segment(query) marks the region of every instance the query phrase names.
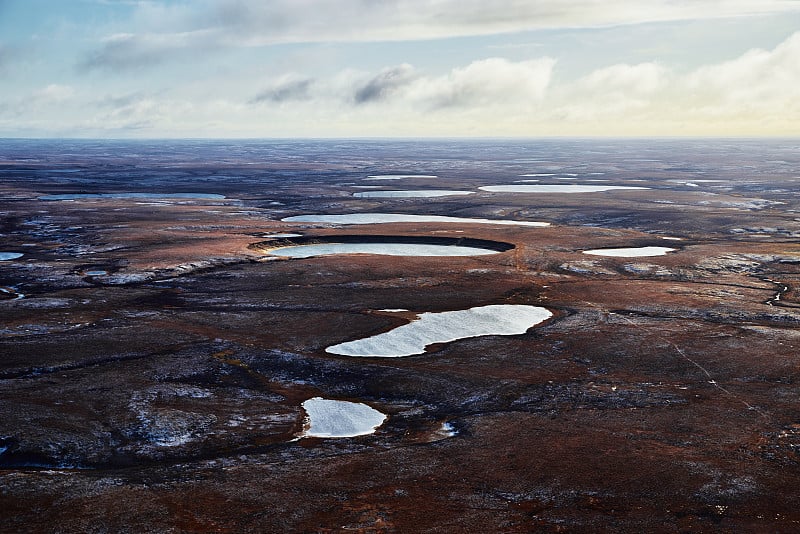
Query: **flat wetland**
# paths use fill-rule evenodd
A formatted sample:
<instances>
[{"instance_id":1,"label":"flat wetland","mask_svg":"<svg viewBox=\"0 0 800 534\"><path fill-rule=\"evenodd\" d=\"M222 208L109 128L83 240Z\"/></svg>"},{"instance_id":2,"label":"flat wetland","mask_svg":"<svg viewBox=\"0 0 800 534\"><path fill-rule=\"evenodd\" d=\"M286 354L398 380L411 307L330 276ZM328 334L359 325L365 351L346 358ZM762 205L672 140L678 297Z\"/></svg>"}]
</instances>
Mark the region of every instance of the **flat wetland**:
<instances>
[{"instance_id":1,"label":"flat wetland","mask_svg":"<svg viewBox=\"0 0 800 534\"><path fill-rule=\"evenodd\" d=\"M800 295L800 152L797 140L564 140L514 141L0 141L0 532L792 532L800 527ZM490 310L537 310L537 317L508 316L514 328L485 330L470 336L470 319L459 319L456 334L435 337L448 324L421 335L424 351L401 357L333 354L327 348L415 332L415 320L491 306ZM287 258L269 251L312 245L386 242L402 245L399 257L363 253ZM491 248L482 255L420 256L402 243Z\"/></svg>"}]
</instances>

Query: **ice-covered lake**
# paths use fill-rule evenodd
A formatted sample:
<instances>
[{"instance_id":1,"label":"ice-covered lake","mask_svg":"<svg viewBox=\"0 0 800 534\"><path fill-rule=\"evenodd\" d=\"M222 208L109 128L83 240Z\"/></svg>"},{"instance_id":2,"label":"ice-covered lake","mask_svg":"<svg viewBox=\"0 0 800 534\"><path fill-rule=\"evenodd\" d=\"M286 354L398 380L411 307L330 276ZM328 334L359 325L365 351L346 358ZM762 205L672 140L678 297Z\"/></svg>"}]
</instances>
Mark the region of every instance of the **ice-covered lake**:
<instances>
[{"instance_id":1,"label":"ice-covered lake","mask_svg":"<svg viewBox=\"0 0 800 534\"><path fill-rule=\"evenodd\" d=\"M436 175L406 174L397 174L395 175L371 175L363 179L365 180L382 181L391 180L414 179L434 179L438 177Z\"/></svg>"},{"instance_id":2,"label":"ice-covered lake","mask_svg":"<svg viewBox=\"0 0 800 534\"><path fill-rule=\"evenodd\" d=\"M471 191L445 190L383 190L381 191L368 191L353 193L353 196L359 198L428 198L450 196L461 196L475 194Z\"/></svg>"},{"instance_id":3,"label":"ice-covered lake","mask_svg":"<svg viewBox=\"0 0 800 534\"><path fill-rule=\"evenodd\" d=\"M408 243L388 243L325 243L291 246L273 249L267 252L271 255L296 258L307 258L317 256L343 254L366 254L396 256L471 256L495 254L500 251L491 249L467 246Z\"/></svg>"},{"instance_id":4,"label":"ice-covered lake","mask_svg":"<svg viewBox=\"0 0 800 534\"><path fill-rule=\"evenodd\" d=\"M645 190L650 188L635 186L588 185L582 184L514 184L510 185L483 186L478 189L488 192L511 193L584 193L603 192L617 190Z\"/></svg>"},{"instance_id":5,"label":"ice-covered lake","mask_svg":"<svg viewBox=\"0 0 800 534\"><path fill-rule=\"evenodd\" d=\"M621 248L596 249L583 251L584 254L600 256L617 257L644 257L664 255L675 250L674 248L654 246L649 246L645 247Z\"/></svg>"},{"instance_id":6,"label":"ice-covered lake","mask_svg":"<svg viewBox=\"0 0 800 534\"><path fill-rule=\"evenodd\" d=\"M445 343L467 338L491 335L512 335L523 334L530 328L550 318L553 314L545 308L527 305L490 305L455 311L420 313L414 321L380 334L327 347L326 352L333 354L358 357L399 357L423 354L427 346L437 343Z\"/></svg>"},{"instance_id":7,"label":"ice-covered lake","mask_svg":"<svg viewBox=\"0 0 800 534\"><path fill-rule=\"evenodd\" d=\"M109 193L87 194L63 194L45 195L38 197L41 200L49 201L68 200L95 199L196 199L221 200L227 198L223 195L204 193L142 193L131 192L127 193Z\"/></svg>"},{"instance_id":8,"label":"ice-covered lake","mask_svg":"<svg viewBox=\"0 0 800 534\"><path fill-rule=\"evenodd\" d=\"M352 402L326 399L319 397L314 397L301 404L307 415L307 425L301 437L343 438L371 434L387 419L386 415L365 404Z\"/></svg>"},{"instance_id":9,"label":"ice-covered lake","mask_svg":"<svg viewBox=\"0 0 800 534\"><path fill-rule=\"evenodd\" d=\"M470 218L443 216L385 213L356 213L352 214L330 215L315 214L287 217L281 220L285 222L301 222L347 224L369 224L414 222L419 223L433 222L440 223L479 224L514 225L519 226L547 227L551 223L541 222L487 219L479 218Z\"/></svg>"}]
</instances>

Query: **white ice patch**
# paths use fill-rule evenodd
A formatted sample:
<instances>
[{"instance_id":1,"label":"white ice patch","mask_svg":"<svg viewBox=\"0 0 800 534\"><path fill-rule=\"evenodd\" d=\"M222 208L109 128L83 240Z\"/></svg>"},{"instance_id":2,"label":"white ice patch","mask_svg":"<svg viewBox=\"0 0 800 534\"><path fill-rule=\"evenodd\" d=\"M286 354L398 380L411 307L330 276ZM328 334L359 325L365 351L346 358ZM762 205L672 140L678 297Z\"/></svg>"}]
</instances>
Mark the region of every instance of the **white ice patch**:
<instances>
[{"instance_id":1,"label":"white ice patch","mask_svg":"<svg viewBox=\"0 0 800 534\"><path fill-rule=\"evenodd\" d=\"M438 177L435 175L421 175L402 174L398 175L371 175L363 180L390 180L413 179L434 179Z\"/></svg>"},{"instance_id":2,"label":"white ice patch","mask_svg":"<svg viewBox=\"0 0 800 534\"><path fill-rule=\"evenodd\" d=\"M585 193L602 192L616 190L645 190L650 188L645 187L631 186L616 186L594 185L570 184L533 184L531 185L507 185L485 186L479 188L480 190L488 192L511 193Z\"/></svg>"},{"instance_id":3,"label":"white ice patch","mask_svg":"<svg viewBox=\"0 0 800 534\"><path fill-rule=\"evenodd\" d=\"M458 433L450 422L446 422L441 425L439 432L442 436L447 438L456 436Z\"/></svg>"},{"instance_id":4,"label":"white ice patch","mask_svg":"<svg viewBox=\"0 0 800 534\"><path fill-rule=\"evenodd\" d=\"M365 254L399 256L471 256L496 254L500 251L474 247L424 244L390 243L328 243L322 244L302 245L278 248L269 251L269 255L298 258L307 258L317 256L343 254Z\"/></svg>"},{"instance_id":5,"label":"white ice patch","mask_svg":"<svg viewBox=\"0 0 800 534\"><path fill-rule=\"evenodd\" d=\"M664 255L675 250L674 248L651 246L646 247L628 248L620 248L598 249L582 251L584 254L600 256L619 257L643 257Z\"/></svg>"},{"instance_id":6,"label":"white ice patch","mask_svg":"<svg viewBox=\"0 0 800 534\"><path fill-rule=\"evenodd\" d=\"M405 223L405 222L420 223L434 222L439 223L480 224L512 225L521 226L548 227L550 223L542 222L486 219L480 218L470 218L430 215L420 215L385 213L358 213L354 214L326 215L311 214L284 218L281 222L301 222L347 224Z\"/></svg>"},{"instance_id":7,"label":"white ice patch","mask_svg":"<svg viewBox=\"0 0 800 534\"><path fill-rule=\"evenodd\" d=\"M269 234L264 237L271 238L289 238L302 237L302 234L294 233L277 233L273 234Z\"/></svg>"},{"instance_id":8,"label":"white ice patch","mask_svg":"<svg viewBox=\"0 0 800 534\"><path fill-rule=\"evenodd\" d=\"M23 256L23 254L22 253L10 252L0 252L0 261L5 261L17 259Z\"/></svg>"},{"instance_id":9,"label":"white ice patch","mask_svg":"<svg viewBox=\"0 0 800 534\"><path fill-rule=\"evenodd\" d=\"M109 193L87 194L65 194L45 195L38 197L39 200L52 201L64 200L103 199L195 199L222 200L226 198L224 195L204 193L131 193Z\"/></svg>"},{"instance_id":10,"label":"white ice patch","mask_svg":"<svg viewBox=\"0 0 800 534\"><path fill-rule=\"evenodd\" d=\"M428 345L487 335L512 335L523 334L530 328L553 316L550 311L542 307L523 305L491 305L456 311L420 313L416 320L381 334L328 347L326 353L359 357L399 357L423 354Z\"/></svg>"},{"instance_id":11,"label":"white ice patch","mask_svg":"<svg viewBox=\"0 0 800 534\"><path fill-rule=\"evenodd\" d=\"M307 426L301 437L314 437L333 438L350 437L371 434L387 419L386 415L372 408L366 404L326 399L316 397L303 402L302 406L307 415Z\"/></svg>"},{"instance_id":12,"label":"white ice patch","mask_svg":"<svg viewBox=\"0 0 800 534\"><path fill-rule=\"evenodd\" d=\"M355 198L428 198L450 196L461 196L475 194L471 191L443 190L387 190L383 191L373 191L352 193Z\"/></svg>"}]
</instances>

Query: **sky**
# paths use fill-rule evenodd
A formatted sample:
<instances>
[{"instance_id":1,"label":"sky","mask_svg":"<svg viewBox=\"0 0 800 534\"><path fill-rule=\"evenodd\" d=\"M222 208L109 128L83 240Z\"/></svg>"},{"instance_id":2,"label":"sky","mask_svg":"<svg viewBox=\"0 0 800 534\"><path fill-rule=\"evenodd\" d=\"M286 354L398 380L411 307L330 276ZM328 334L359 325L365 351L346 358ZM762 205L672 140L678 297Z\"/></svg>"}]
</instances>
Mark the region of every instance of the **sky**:
<instances>
[{"instance_id":1,"label":"sky","mask_svg":"<svg viewBox=\"0 0 800 534\"><path fill-rule=\"evenodd\" d=\"M0 0L0 137L173 138L462 137L800 136L800 0Z\"/></svg>"}]
</instances>

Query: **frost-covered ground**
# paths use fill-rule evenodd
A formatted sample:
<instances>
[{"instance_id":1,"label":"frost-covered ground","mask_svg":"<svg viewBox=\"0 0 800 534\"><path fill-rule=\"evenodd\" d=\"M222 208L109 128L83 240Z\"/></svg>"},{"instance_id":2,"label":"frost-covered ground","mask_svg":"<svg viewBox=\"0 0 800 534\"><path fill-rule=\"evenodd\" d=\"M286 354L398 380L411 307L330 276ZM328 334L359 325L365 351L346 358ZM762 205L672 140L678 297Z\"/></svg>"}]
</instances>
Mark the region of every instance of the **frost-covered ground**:
<instances>
[{"instance_id":1,"label":"frost-covered ground","mask_svg":"<svg viewBox=\"0 0 800 534\"><path fill-rule=\"evenodd\" d=\"M302 407L306 411L308 426L301 436L306 437L327 437L331 438L350 437L371 434L386 420L387 416L365 404L314 397L302 403Z\"/></svg>"},{"instance_id":2,"label":"frost-covered ground","mask_svg":"<svg viewBox=\"0 0 800 534\"><path fill-rule=\"evenodd\" d=\"M466 338L489 335L510 335L523 334L531 327L544 321L553 315L550 311L542 307L523 305L490 305L455 311L421 313L416 320L381 334L328 347L326 353L362 357L399 357L422 354L428 345L453 341Z\"/></svg>"},{"instance_id":3,"label":"frost-covered ground","mask_svg":"<svg viewBox=\"0 0 800 534\"><path fill-rule=\"evenodd\" d=\"M324 255L347 254L368 254L398 256L471 256L495 254L499 251L474 247L424 244L392 243L327 243L323 244L302 245L286 247L270 250L269 254L273 255L298 258L305 258Z\"/></svg>"},{"instance_id":4,"label":"frost-covered ground","mask_svg":"<svg viewBox=\"0 0 800 534\"><path fill-rule=\"evenodd\" d=\"M638 190L651 189L647 187L629 186L584 185L582 184L533 184L527 185L523 184L515 185L507 185L485 186L479 188L480 190L489 192L512 193L583 193L602 192L614 190Z\"/></svg>"},{"instance_id":5,"label":"frost-covered ground","mask_svg":"<svg viewBox=\"0 0 800 534\"><path fill-rule=\"evenodd\" d=\"M353 196L359 198L425 198L449 196L461 196L475 194L471 191L445 190L386 190L384 191L374 191L353 193Z\"/></svg>"},{"instance_id":6,"label":"frost-covered ground","mask_svg":"<svg viewBox=\"0 0 800 534\"><path fill-rule=\"evenodd\" d=\"M643 257L664 255L675 250L674 248L654 246L646 246L648 247L620 248L596 249L583 251L584 254L600 256L619 257Z\"/></svg>"},{"instance_id":7,"label":"frost-covered ground","mask_svg":"<svg viewBox=\"0 0 800 534\"><path fill-rule=\"evenodd\" d=\"M523 226L546 227L551 223L542 222L486 219L428 215L417 215L386 213L357 213L353 214L329 215L316 214L288 217L281 220L285 222L304 222L346 224L367 224L412 222L421 223L429 222L446 223L510 225Z\"/></svg>"}]
</instances>

